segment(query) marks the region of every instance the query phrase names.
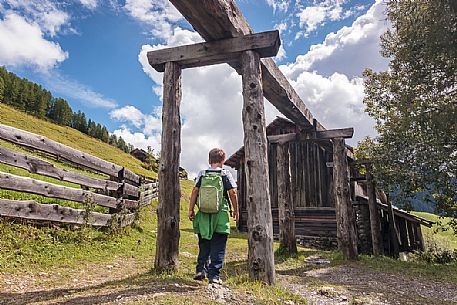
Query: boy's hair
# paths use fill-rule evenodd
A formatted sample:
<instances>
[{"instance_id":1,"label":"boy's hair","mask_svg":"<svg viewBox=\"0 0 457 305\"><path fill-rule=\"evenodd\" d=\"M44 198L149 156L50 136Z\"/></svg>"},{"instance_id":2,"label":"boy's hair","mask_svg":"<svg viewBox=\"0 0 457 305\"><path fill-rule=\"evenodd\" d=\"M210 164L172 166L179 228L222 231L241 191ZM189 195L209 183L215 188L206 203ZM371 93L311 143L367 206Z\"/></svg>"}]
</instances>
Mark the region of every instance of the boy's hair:
<instances>
[{"instance_id":1,"label":"boy's hair","mask_svg":"<svg viewBox=\"0 0 457 305\"><path fill-rule=\"evenodd\" d=\"M215 148L209 151L209 163L213 164L214 163L219 163L225 160L226 156L224 151L222 149L218 148Z\"/></svg>"}]
</instances>

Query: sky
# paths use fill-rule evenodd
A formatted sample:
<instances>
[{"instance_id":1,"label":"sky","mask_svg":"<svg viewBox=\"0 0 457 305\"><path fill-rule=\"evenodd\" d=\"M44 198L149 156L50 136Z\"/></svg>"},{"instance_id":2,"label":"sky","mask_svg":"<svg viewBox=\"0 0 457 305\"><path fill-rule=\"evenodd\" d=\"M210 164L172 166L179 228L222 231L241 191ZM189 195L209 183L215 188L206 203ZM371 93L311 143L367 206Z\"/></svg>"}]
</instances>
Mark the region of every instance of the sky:
<instances>
[{"instance_id":1,"label":"sky","mask_svg":"<svg viewBox=\"0 0 457 305\"><path fill-rule=\"evenodd\" d=\"M151 50L201 42L201 38L168 0L60 0L0 0L0 64L20 76L40 84L52 92L53 96L65 98L73 109L85 112L88 117L107 126L109 132L123 137L127 142L145 150L150 145L156 153L160 151L162 97L162 75L149 66L146 55ZM379 38L389 27L382 0L363 1L337 0L312 1L302 0L236 0L237 3L255 33L278 28L282 44L275 61L315 117L327 128L339 128L354 127L354 136L348 143L355 146L363 137L375 135L374 122L364 111L362 71L367 67L379 72L388 68L388 60L380 56ZM214 147L222 147L229 156L243 145L241 77L227 64L185 69L182 76L183 94L181 105L182 137L181 166L187 169L191 177L207 166L207 152ZM267 124L281 114L265 99L265 107Z\"/></svg>"}]
</instances>

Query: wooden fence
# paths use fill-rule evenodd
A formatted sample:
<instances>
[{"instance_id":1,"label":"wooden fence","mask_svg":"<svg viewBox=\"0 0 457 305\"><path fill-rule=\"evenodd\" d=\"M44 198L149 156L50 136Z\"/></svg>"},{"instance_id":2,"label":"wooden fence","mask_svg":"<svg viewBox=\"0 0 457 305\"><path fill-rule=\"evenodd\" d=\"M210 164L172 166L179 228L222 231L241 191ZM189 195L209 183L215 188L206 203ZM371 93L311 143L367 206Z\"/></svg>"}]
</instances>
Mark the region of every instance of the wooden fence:
<instances>
[{"instance_id":1,"label":"wooden fence","mask_svg":"<svg viewBox=\"0 0 457 305\"><path fill-rule=\"evenodd\" d=\"M54 222L79 225L86 224L97 226L114 226L121 227L129 225L135 220L137 210L142 206L149 204L157 195L158 181L138 175L123 167L67 146L42 136L0 124L0 139L43 153L49 157L59 160L63 159L75 167L82 167L92 172L109 178L96 178L74 171L59 168L50 162L40 158L0 146L0 163L24 169L32 173L79 185L80 188L60 185L32 178L14 175L9 173L0 172L0 189L17 191L81 203L84 205L85 209L76 209L55 204L42 204L32 200L9 200L0 198L0 217L18 218L41 222ZM109 208L109 213L101 213L91 211L94 205Z\"/></svg>"}]
</instances>

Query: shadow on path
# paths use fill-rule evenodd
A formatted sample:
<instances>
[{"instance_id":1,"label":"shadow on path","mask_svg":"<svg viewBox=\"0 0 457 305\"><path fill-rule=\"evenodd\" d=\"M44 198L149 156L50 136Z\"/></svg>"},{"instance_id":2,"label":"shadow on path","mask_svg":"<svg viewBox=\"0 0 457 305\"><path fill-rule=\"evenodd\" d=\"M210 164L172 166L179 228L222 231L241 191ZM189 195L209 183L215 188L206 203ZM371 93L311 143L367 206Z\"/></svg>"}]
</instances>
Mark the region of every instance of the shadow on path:
<instances>
[{"instance_id":1,"label":"shadow on path","mask_svg":"<svg viewBox=\"0 0 457 305\"><path fill-rule=\"evenodd\" d=\"M156 278L158 276L152 272L149 272L118 280L110 281L95 285L78 288L64 288L18 293L0 293L0 304L4 305L11 304L24 305L36 302L42 302L49 301L49 304L82 304L100 304L115 301L121 297L152 295L156 293L165 293L169 292L178 293L183 293L195 290L199 288L199 284L194 281L171 277L170 279ZM63 300L57 300L62 298L66 298Z\"/></svg>"}]
</instances>

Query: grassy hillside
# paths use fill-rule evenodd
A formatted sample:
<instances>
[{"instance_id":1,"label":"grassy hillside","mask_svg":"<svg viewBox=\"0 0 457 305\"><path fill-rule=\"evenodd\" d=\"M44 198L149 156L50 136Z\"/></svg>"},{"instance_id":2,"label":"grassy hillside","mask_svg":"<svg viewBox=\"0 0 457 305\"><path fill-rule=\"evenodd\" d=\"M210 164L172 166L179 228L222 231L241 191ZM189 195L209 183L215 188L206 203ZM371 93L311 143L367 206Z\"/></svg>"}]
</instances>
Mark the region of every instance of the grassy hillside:
<instances>
[{"instance_id":1,"label":"grassy hillside","mask_svg":"<svg viewBox=\"0 0 457 305\"><path fill-rule=\"evenodd\" d=\"M0 103L0 123L45 136L51 139L66 145L93 155L103 159L125 167L138 174L155 178L157 175L155 172L147 170L141 166L141 162L129 154L122 151L121 150L99 140L90 137L72 128L57 125L50 122L38 119Z\"/></svg>"},{"instance_id":2,"label":"grassy hillside","mask_svg":"<svg viewBox=\"0 0 457 305\"><path fill-rule=\"evenodd\" d=\"M441 241L448 244L452 248L457 250L457 235L455 235L453 229L449 225L451 218L447 217L441 217L441 218L437 215L429 213L423 212L412 212L418 216L437 223L431 228L425 228L424 234L433 235Z\"/></svg>"}]
</instances>

